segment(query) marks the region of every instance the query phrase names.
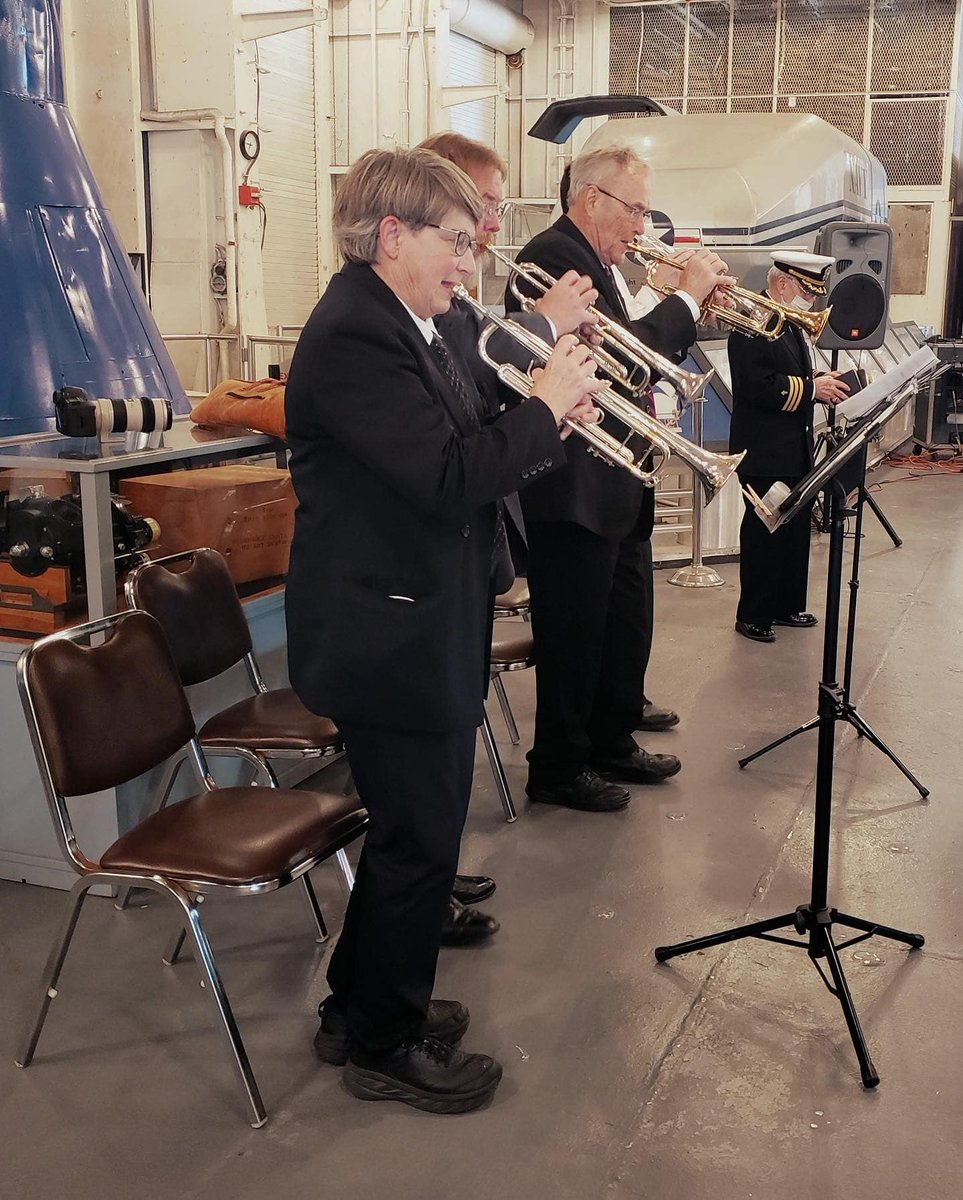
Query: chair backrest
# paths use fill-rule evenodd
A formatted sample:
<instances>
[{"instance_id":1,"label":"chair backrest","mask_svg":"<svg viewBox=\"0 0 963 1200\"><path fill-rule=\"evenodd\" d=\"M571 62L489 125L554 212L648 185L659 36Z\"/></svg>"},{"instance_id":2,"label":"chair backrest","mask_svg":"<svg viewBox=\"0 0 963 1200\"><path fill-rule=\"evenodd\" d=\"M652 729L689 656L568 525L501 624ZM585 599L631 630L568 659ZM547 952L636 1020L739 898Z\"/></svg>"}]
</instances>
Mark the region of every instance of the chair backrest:
<instances>
[{"instance_id":1,"label":"chair backrest","mask_svg":"<svg viewBox=\"0 0 963 1200\"><path fill-rule=\"evenodd\" d=\"M148 612L158 621L167 637L182 682L187 685L203 682L218 675L243 659L253 650L250 631L228 567L223 557L213 549L203 548L162 558L139 566L128 576L126 592L130 605ZM176 571L169 568L185 563L184 569Z\"/></svg>"},{"instance_id":2,"label":"chair backrest","mask_svg":"<svg viewBox=\"0 0 963 1200\"><path fill-rule=\"evenodd\" d=\"M195 723L162 629L152 617L143 612L125 612L40 639L21 654L18 664L18 686L45 785L61 797L86 795L127 782L168 759L195 736ZM107 637L101 644L91 645L91 638L102 631Z\"/></svg>"}]
</instances>

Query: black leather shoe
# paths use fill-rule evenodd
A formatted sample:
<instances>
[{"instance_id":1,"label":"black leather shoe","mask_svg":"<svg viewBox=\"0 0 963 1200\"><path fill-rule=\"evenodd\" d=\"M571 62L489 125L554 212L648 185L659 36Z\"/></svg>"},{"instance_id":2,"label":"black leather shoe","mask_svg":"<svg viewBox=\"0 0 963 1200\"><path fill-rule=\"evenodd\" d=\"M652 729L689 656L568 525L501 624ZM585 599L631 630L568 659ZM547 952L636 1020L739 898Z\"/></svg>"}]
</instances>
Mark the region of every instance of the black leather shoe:
<instances>
[{"instance_id":1,"label":"black leather shoe","mask_svg":"<svg viewBox=\"0 0 963 1200\"><path fill-rule=\"evenodd\" d=\"M790 614L786 616L773 618L772 625L796 628L808 628L818 624L818 620L812 613L805 612Z\"/></svg>"},{"instance_id":2,"label":"black leather shoe","mask_svg":"<svg viewBox=\"0 0 963 1200\"><path fill-rule=\"evenodd\" d=\"M681 761L673 755L659 754L650 754L637 747L631 754L616 758L597 759L593 761L593 768L602 778L636 784L650 784L660 782L678 773L681 769Z\"/></svg>"},{"instance_id":3,"label":"black leather shoe","mask_svg":"<svg viewBox=\"0 0 963 1200\"><path fill-rule=\"evenodd\" d=\"M771 625L767 626L750 623L737 620L735 623L735 630L743 636L751 640L762 642L773 642L777 639Z\"/></svg>"},{"instance_id":4,"label":"black leather shoe","mask_svg":"<svg viewBox=\"0 0 963 1200\"><path fill-rule=\"evenodd\" d=\"M406 1042L388 1053L371 1054L354 1045L343 1074L344 1087L355 1096L365 1100L395 1100L425 1111L442 1114L462 1113L480 1107L494 1094L502 1075L502 1066L489 1056L462 1052L438 1039L427 1037L420 1040Z\"/></svg>"},{"instance_id":5,"label":"black leather shoe","mask_svg":"<svg viewBox=\"0 0 963 1200\"><path fill-rule=\"evenodd\" d=\"M593 770L586 768L569 783L540 785L529 782L526 788L527 794L532 801L557 805L581 811L594 812L618 811L625 808L630 800L629 792L606 781Z\"/></svg>"},{"instance_id":6,"label":"black leather shoe","mask_svg":"<svg viewBox=\"0 0 963 1200\"><path fill-rule=\"evenodd\" d=\"M314 1040L315 1053L321 1061L331 1065L344 1065L348 1059L352 1040L345 1013L334 1001L331 995L319 1007L320 1026ZM460 1041L467 1030L470 1020L469 1010L459 1002L450 1000L430 1000L426 1018L420 1031L421 1036L431 1036L452 1045Z\"/></svg>"},{"instance_id":7,"label":"black leather shoe","mask_svg":"<svg viewBox=\"0 0 963 1200\"><path fill-rule=\"evenodd\" d=\"M480 902L490 897L496 890L496 885L494 880L486 876L456 875L452 892L453 897L463 904L469 905Z\"/></svg>"},{"instance_id":8,"label":"black leather shoe","mask_svg":"<svg viewBox=\"0 0 963 1200\"><path fill-rule=\"evenodd\" d=\"M453 897L450 903L449 911L443 927L441 942L442 946L461 946L473 944L491 937L500 928L499 923L495 918L476 909L464 905Z\"/></svg>"},{"instance_id":9,"label":"black leather shoe","mask_svg":"<svg viewBox=\"0 0 963 1200\"><path fill-rule=\"evenodd\" d=\"M636 726L636 730L647 732L667 730L679 724L679 715L674 711L659 707L650 702L646 701L643 707L642 715Z\"/></svg>"}]
</instances>

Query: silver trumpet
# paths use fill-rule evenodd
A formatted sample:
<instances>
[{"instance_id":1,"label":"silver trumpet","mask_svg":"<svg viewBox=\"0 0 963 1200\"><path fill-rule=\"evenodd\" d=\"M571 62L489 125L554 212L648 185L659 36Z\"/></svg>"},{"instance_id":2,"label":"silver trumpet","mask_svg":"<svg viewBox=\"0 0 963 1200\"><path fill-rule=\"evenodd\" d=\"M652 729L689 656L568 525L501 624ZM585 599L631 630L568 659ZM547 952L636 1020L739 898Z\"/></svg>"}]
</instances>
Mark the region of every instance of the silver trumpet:
<instances>
[{"instance_id":1,"label":"silver trumpet","mask_svg":"<svg viewBox=\"0 0 963 1200\"><path fill-rule=\"evenodd\" d=\"M644 411L600 379L592 397L600 408L626 426L629 431L622 441L596 424L584 425L564 417L563 423L588 444L589 451L609 464L627 470L648 487L656 486L670 456L674 454L685 462L701 480L707 504L722 487L745 454L719 455L697 446ZM470 305L486 324L479 338L478 351L483 361L494 369L502 382L524 397L530 397L534 384L529 373L509 363L499 363L487 351L488 341L497 330L502 331L527 351L535 365L545 365L554 348L518 323L494 314L459 285L454 290L455 296ZM636 434L650 443L638 459L627 444ZM654 450L660 456L651 470L645 470L642 464Z\"/></svg>"},{"instance_id":2,"label":"silver trumpet","mask_svg":"<svg viewBox=\"0 0 963 1200\"><path fill-rule=\"evenodd\" d=\"M702 394L714 371L703 374L686 371L644 342L620 323L593 306L587 310L596 321L595 330L601 338L604 348L590 347L601 370L615 382L636 394L648 386L653 371L669 380L684 402L690 402ZM529 286L543 295L558 282L556 278L536 264L516 262L495 247L488 247L489 252L512 272L508 287L527 312L535 302L520 289L520 281L524 280ZM635 382L635 372L644 373L645 384ZM631 365L628 369L622 360L627 360Z\"/></svg>"}]
</instances>

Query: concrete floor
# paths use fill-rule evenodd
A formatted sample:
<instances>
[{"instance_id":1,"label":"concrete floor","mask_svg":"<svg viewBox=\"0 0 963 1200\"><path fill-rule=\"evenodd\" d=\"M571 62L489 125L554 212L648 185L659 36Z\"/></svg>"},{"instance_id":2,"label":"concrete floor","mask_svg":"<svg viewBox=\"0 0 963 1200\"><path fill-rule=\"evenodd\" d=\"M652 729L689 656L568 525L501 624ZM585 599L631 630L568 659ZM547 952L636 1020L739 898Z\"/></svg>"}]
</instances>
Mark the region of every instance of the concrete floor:
<instances>
[{"instance_id":1,"label":"concrete floor","mask_svg":"<svg viewBox=\"0 0 963 1200\"><path fill-rule=\"evenodd\" d=\"M658 632L649 691L684 715L678 731L648 737L647 746L680 754L684 772L660 788L639 789L624 814L587 815L523 805L524 748L502 747L522 813L514 827L503 823L481 753L462 868L497 876L498 892L488 905L503 927L489 947L443 952L436 994L465 1000L474 1016L465 1047L495 1053L505 1064L505 1080L489 1109L457 1118L354 1100L310 1052L327 950L313 945L297 888L255 901L208 904L205 917L271 1117L265 1129L253 1132L191 960L169 969L160 962L172 914L155 900L121 915L105 900L89 900L33 1067L21 1072L11 1060L64 899L57 891L0 883L0 1195L40 1200L102 1196L248 1200L262 1195L443 1200L456 1196L525 1200L811 1198L959 1197L963 1173L960 996L963 991L958 747L963 698L963 486L957 475L909 481L894 470L878 495L906 542L896 551L871 515L866 522L854 695L861 713L932 791L927 804L882 753L839 726L829 902L842 909L927 935L918 953L878 938L842 952L844 966L882 1082L865 1092L838 1004L802 950L751 940L655 965L653 946L791 910L808 901L816 734L804 734L740 772L736 758L814 715L822 631L781 631L774 646L751 644L732 632L738 568L726 566L727 586L699 594L657 580ZM531 728L532 677L528 671L508 679L523 735ZM335 926L344 902L332 867L315 873L322 900ZM817 539L812 554L812 608L821 613L827 546Z\"/></svg>"}]
</instances>

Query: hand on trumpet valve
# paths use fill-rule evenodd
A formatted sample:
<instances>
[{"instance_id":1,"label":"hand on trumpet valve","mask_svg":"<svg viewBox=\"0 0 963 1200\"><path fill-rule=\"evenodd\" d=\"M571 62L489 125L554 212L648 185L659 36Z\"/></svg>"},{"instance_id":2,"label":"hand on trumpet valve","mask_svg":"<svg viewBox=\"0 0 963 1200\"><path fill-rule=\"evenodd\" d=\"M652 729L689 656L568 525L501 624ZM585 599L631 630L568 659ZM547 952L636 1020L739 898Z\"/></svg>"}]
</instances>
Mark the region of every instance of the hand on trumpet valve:
<instances>
[{"instance_id":1,"label":"hand on trumpet valve","mask_svg":"<svg viewBox=\"0 0 963 1200\"><path fill-rule=\"evenodd\" d=\"M597 317L589 311L598 299L598 293L589 277L570 269L534 303L534 310L551 321L557 334L564 334L594 326Z\"/></svg>"},{"instance_id":2,"label":"hand on trumpet valve","mask_svg":"<svg viewBox=\"0 0 963 1200\"><path fill-rule=\"evenodd\" d=\"M561 337L544 367L532 371L533 386L531 394L537 397L550 408L559 426L566 417L584 424L600 418L589 416L594 407L590 398L599 385L595 375L595 364L588 349L571 334ZM567 425L561 433L564 438L572 431Z\"/></svg>"},{"instance_id":3,"label":"hand on trumpet valve","mask_svg":"<svg viewBox=\"0 0 963 1200\"><path fill-rule=\"evenodd\" d=\"M714 251L703 249L692 253L683 266L678 288L688 293L698 305L703 305L708 296L719 288L733 287L737 282L736 278L728 274L728 266Z\"/></svg>"},{"instance_id":4,"label":"hand on trumpet valve","mask_svg":"<svg viewBox=\"0 0 963 1200\"><path fill-rule=\"evenodd\" d=\"M850 390L849 386L839 377L844 373L839 371L832 371L815 376L814 382L814 398L818 401L832 407L846 399Z\"/></svg>"}]
</instances>

